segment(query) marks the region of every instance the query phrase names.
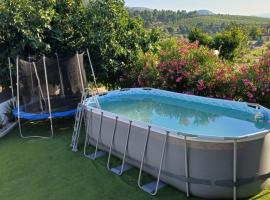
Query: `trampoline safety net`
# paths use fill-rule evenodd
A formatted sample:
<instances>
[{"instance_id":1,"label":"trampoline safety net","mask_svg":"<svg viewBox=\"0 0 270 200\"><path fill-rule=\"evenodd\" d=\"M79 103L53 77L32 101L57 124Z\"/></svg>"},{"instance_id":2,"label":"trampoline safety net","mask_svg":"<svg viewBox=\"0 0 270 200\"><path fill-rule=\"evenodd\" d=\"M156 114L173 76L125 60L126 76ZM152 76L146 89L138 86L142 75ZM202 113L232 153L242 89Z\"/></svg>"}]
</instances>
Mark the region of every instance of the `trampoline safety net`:
<instances>
[{"instance_id":1,"label":"trampoline safety net","mask_svg":"<svg viewBox=\"0 0 270 200\"><path fill-rule=\"evenodd\" d=\"M77 54L67 58L49 58L45 57L35 62L31 62L20 59L18 63L20 107L24 110L22 112L38 114L49 114L49 107L48 103L50 101L52 113L63 112L74 109L76 109L77 105L80 101L82 92L86 86L86 77L83 62L83 54ZM47 91L50 91L48 96ZM47 82L46 79L46 73L47 75Z\"/></svg>"}]
</instances>

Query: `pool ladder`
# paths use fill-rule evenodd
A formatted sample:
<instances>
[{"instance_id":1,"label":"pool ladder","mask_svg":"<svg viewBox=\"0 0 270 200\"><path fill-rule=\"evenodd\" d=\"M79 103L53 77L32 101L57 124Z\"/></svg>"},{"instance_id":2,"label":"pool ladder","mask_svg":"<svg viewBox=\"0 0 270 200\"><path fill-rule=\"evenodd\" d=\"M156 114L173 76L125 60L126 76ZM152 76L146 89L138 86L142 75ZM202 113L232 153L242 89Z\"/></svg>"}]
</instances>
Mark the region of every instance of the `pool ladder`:
<instances>
[{"instance_id":1,"label":"pool ladder","mask_svg":"<svg viewBox=\"0 0 270 200\"><path fill-rule=\"evenodd\" d=\"M89 93L89 89L85 89L82 93L81 100L77 107L77 111L75 117L75 123L73 128L72 141L70 145L72 147L72 151L77 152L78 150L78 142L80 134L82 121L84 116L84 112L86 99ZM92 97L98 109L99 107L100 109L100 105L97 98L95 93L91 90Z\"/></svg>"}]
</instances>

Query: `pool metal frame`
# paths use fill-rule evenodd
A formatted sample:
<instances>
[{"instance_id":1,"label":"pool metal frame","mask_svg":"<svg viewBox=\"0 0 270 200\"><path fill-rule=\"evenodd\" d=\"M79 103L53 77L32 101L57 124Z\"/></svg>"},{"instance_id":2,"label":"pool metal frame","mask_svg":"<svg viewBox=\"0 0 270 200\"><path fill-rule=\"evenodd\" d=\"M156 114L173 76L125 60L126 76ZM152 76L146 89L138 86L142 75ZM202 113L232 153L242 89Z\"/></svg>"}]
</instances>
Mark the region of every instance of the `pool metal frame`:
<instances>
[{"instance_id":1,"label":"pool metal frame","mask_svg":"<svg viewBox=\"0 0 270 200\"><path fill-rule=\"evenodd\" d=\"M152 195L156 195L159 188L164 186L164 183L160 181L160 177L162 169L168 138L169 136L178 138L184 140L184 155L185 177L181 181L185 182L186 188L186 196L189 197L190 195L189 183L195 183L206 185L213 185L225 187L232 187L233 193L233 199L236 200L237 198L237 189L239 186L251 183L257 180L266 179L270 178L270 172L262 175L241 180L242 179L237 179L237 166L238 162L237 157L238 148L238 143L249 141L262 138L266 136L270 131L268 130L255 133L248 135L237 137L223 137L203 136L188 134L177 132L177 135L170 135L171 131L166 131L164 138L162 152L160 159L160 163L158 169L158 174L155 184L152 183L144 185L141 184L141 178L143 170L145 155L149 140L149 137L151 133L152 125L146 124L148 127L143 152L140 163L138 179L137 183L139 188L148 193ZM189 162L188 164L189 157L187 143L187 141L192 141L220 143L233 143L233 181L226 180L222 181L203 180L189 177ZM132 124L137 122L135 121L129 120L129 125L125 147L124 153L122 159L121 165L117 167L112 168L110 165L112 150L113 145L118 124L120 116L116 115L113 113L102 110L98 108L90 107L86 105L86 101L84 100L82 105L82 109L78 110L78 112L81 112L82 116L81 120L84 120L86 133L85 136L84 149L83 147L84 156L93 160L105 155L106 154L103 150L99 151L100 145L100 138L102 134L102 129L104 113L109 113L110 115L114 115L115 119L115 125L114 123L113 133L111 137L111 142L109 147L107 163L107 169L112 172L118 175L122 175L126 171L132 167L126 162L126 154L128 146ZM87 132L90 125L93 126L93 112L100 112L101 114L98 135L95 145L95 151L92 153L87 153L87 147L90 143L90 133ZM76 138L73 149L77 149L79 137L80 132L78 132L71 138ZM89 126L89 119L87 121L85 114L88 111L90 111L91 118ZM147 123L142 122L138 122L141 124L145 124ZM150 185L149 187L146 185Z\"/></svg>"}]
</instances>

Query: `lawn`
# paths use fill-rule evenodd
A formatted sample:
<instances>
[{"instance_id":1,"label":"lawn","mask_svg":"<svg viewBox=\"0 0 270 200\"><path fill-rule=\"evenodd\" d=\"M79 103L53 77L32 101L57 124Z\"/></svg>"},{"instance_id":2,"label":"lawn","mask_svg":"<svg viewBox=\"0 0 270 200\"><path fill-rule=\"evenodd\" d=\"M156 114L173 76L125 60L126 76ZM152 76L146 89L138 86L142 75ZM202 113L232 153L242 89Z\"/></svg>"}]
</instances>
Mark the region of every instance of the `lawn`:
<instances>
[{"instance_id":1,"label":"lawn","mask_svg":"<svg viewBox=\"0 0 270 200\"><path fill-rule=\"evenodd\" d=\"M73 121L69 120L57 120L55 123L55 138L50 140L32 139L19 139L17 129L10 134L0 140L0 200L73 200L77 199L84 200L94 199L119 200L123 199L128 200L160 199L181 200L185 200L185 194L178 191L171 187L166 187L160 190L157 196L153 197L141 191L137 185L137 180L138 170L134 169L130 170L120 177L109 172L106 167L106 156L95 161L89 160L83 157L81 152L75 153L71 152L69 147L72 130ZM37 123L24 125L23 129L24 133L45 135L49 133L48 123ZM270 199L270 190L266 190L252 199ZM198 198L188 198L194 200Z\"/></svg>"}]
</instances>

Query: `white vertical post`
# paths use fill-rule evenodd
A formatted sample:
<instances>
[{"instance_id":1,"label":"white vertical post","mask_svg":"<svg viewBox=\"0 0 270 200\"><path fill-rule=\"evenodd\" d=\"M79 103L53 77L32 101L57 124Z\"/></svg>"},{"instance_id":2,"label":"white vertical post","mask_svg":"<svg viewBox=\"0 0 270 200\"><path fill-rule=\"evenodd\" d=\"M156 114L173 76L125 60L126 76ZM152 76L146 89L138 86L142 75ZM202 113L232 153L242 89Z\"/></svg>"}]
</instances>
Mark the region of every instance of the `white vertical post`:
<instances>
[{"instance_id":1,"label":"white vertical post","mask_svg":"<svg viewBox=\"0 0 270 200\"><path fill-rule=\"evenodd\" d=\"M82 89L82 93L84 91L85 87L83 81L83 79L82 74L80 61L78 52L76 52L76 55L78 64L80 77Z\"/></svg>"},{"instance_id":2,"label":"white vertical post","mask_svg":"<svg viewBox=\"0 0 270 200\"><path fill-rule=\"evenodd\" d=\"M90 118L88 118L86 122L86 119L85 122L87 127L85 131L86 132L85 137L84 150L84 154L85 158L87 156L87 152L86 151L87 145L89 145L90 136L90 132L93 132L88 129L91 128L92 130L92 123L93 111L94 110L90 109ZM89 122L90 120L90 124L89 126ZM84 116L85 118L85 115Z\"/></svg>"},{"instance_id":3,"label":"white vertical post","mask_svg":"<svg viewBox=\"0 0 270 200\"><path fill-rule=\"evenodd\" d=\"M11 61L9 56L8 58L9 72L11 88L12 96L12 104L15 109L14 91L13 82L12 72L11 65Z\"/></svg>"},{"instance_id":4,"label":"white vertical post","mask_svg":"<svg viewBox=\"0 0 270 200\"><path fill-rule=\"evenodd\" d=\"M51 136L52 138L54 134L53 127L52 117L51 110L50 98L49 89L47 76L46 61L45 55L43 55L43 60L44 70L45 78L46 86L47 96L48 106L49 112L49 116L51 131Z\"/></svg>"},{"instance_id":5,"label":"white vertical post","mask_svg":"<svg viewBox=\"0 0 270 200\"><path fill-rule=\"evenodd\" d=\"M236 200L237 198L237 185L236 187L237 179L237 140L234 140L233 147L233 184L234 182L233 191L233 200Z\"/></svg>"},{"instance_id":6,"label":"white vertical post","mask_svg":"<svg viewBox=\"0 0 270 200\"><path fill-rule=\"evenodd\" d=\"M96 90L97 94L99 93L98 90L96 80L95 74L91 60L90 54L88 48L87 50L87 54L90 66L93 78L94 85Z\"/></svg>"},{"instance_id":7,"label":"white vertical post","mask_svg":"<svg viewBox=\"0 0 270 200\"><path fill-rule=\"evenodd\" d=\"M17 81L17 114L18 124L20 136L23 138L21 127L20 116L20 90L19 75L19 58L17 55L16 61L16 65Z\"/></svg>"},{"instance_id":8,"label":"white vertical post","mask_svg":"<svg viewBox=\"0 0 270 200\"><path fill-rule=\"evenodd\" d=\"M63 81L62 71L61 70L59 60L58 53L56 52L55 54L57 59L58 73L59 71L60 80L61 90L62 96L65 96L65 93Z\"/></svg>"},{"instance_id":9,"label":"white vertical post","mask_svg":"<svg viewBox=\"0 0 270 200\"><path fill-rule=\"evenodd\" d=\"M184 140L185 146L184 144L185 148L185 166L186 182L186 195L187 197L191 196L189 194L189 184L188 180L189 176L189 169L188 160L188 156L187 141L186 136L184 136Z\"/></svg>"}]
</instances>

